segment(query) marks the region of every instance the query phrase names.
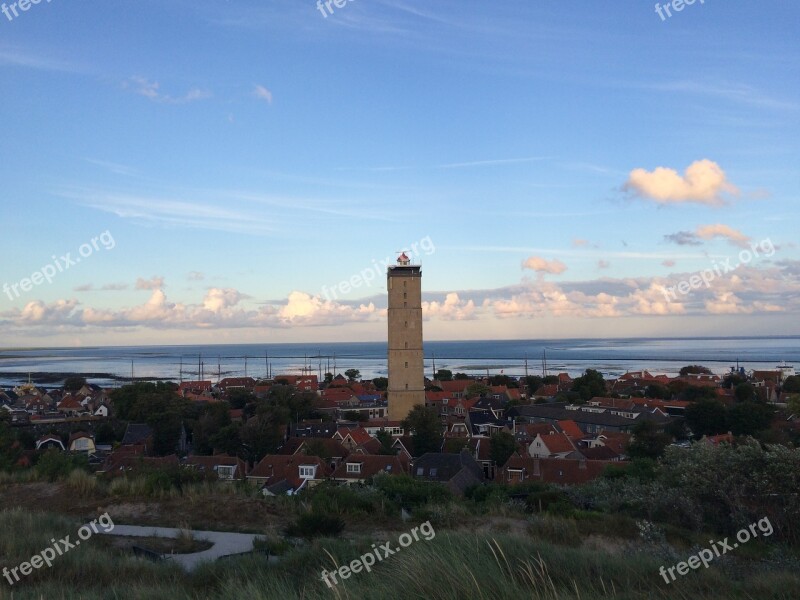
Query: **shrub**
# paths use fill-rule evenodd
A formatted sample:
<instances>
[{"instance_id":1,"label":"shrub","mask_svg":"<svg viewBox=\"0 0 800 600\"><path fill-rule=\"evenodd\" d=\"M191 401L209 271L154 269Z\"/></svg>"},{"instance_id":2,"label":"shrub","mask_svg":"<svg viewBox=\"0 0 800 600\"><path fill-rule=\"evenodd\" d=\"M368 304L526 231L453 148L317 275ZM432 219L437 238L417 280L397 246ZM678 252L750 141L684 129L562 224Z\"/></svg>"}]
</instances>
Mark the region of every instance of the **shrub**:
<instances>
[{"instance_id":1,"label":"shrub","mask_svg":"<svg viewBox=\"0 0 800 600\"><path fill-rule=\"evenodd\" d=\"M317 537L336 537L341 533L345 526L343 521L339 517L322 514L312 511L299 516L296 520L287 527L286 531L286 535L290 537L299 537L310 539Z\"/></svg>"}]
</instances>

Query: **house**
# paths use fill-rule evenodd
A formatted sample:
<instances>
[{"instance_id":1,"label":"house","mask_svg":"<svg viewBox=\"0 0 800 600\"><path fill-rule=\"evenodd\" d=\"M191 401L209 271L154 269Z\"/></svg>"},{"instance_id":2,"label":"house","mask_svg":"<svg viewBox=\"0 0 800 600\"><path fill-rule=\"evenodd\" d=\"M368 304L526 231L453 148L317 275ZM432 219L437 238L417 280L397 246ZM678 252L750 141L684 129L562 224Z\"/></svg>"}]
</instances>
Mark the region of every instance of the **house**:
<instances>
[{"instance_id":1,"label":"house","mask_svg":"<svg viewBox=\"0 0 800 600\"><path fill-rule=\"evenodd\" d=\"M380 431L384 431L393 437L403 436L405 432L400 421L385 419L372 419L362 425L369 435L375 437Z\"/></svg>"},{"instance_id":2,"label":"house","mask_svg":"<svg viewBox=\"0 0 800 600\"><path fill-rule=\"evenodd\" d=\"M69 416L73 416L81 412L84 412L85 409L81 402L80 398L73 395L66 396L58 403L57 408L58 412Z\"/></svg>"},{"instance_id":3,"label":"house","mask_svg":"<svg viewBox=\"0 0 800 600\"><path fill-rule=\"evenodd\" d=\"M94 415L107 418L111 415L109 405L105 403L101 403L94 411Z\"/></svg>"},{"instance_id":4,"label":"house","mask_svg":"<svg viewBox=\"0 0 800 600\"><path fill-rule=\"evenodd\" d=\"M93 436L86 432L81 431L72 434L69 439L68 446L70 452L82 452L90 455L96 453L96 448L94 438Z\"/></svg>"},{"instance_id":5,"label":"house","mask_svg":"<svg viewBox=\"0 0 800 600\"><path fill-rule=\"evenodd\" d=\"M407 464L399 456L379 455L370 455L350 454L335 470L332 475L332 480L350 485L353 484L364 483L376 475L383 473L392 474L407 473Z\"/></svg>"},{"instance_id":6,"label":"house","mask_svg":"<svg viewBox=\"0 0 800 600\"><path fill-rule=\"evenodd\" d=\"M134 451L139 454L148 455L152 451L154 440L154 434L152 429L146 424L135 424L131 423L127 426L125 434L121 443L121 447Z\"/></svg>"},{"instance_id":7,"label":"house","mask_svg":"<svg viewBox=\"0 0 800 600\"><path fill-rule=\"evenodd\" d=\"M220 381L217 386L218 390L225 394L233 390L242 390L251 392L255 389L256 381L251 377L235 377L231 378L225 378Z\"/></svg>"},{"instance_id":8,"label":"house","mask_svg":"<svg viewBox=\"0 0 800 600\"><path fill-rule=\"evenodd\" d=\"M123 474L127 472L148 471L169 468L177 468L181 465L177 456L173 455L162 457L152 457L144 456L130 450L118 449L110 454L97 473L112 475Z\"/></svg>"},{"instance_id":9,"label":"house","mask_svg":"<svg viewBox=\"0 0 800 600\"><path fill-rule=\"evenodd\" d=\"M247 463L238 457L232 457L225 454L220 455L208 456L191 456L187 457L185 465L204 473L215 473L220 481L229 482L244 480L247 475Z\"/></svg>"},{"instance_id":10,"label":"house","mask_svg":"<svg viewBox=\"0 0 800 600\"><path fill-rule=\"evenodd\" d=\"M247 480L261 486L262 492L265 496L294 495L306 488L317 484L329 476L330 470L323 460L318 457L297 455L267 455L257 464L247 476Z\"/></svg>"},{"instance_id":11,"label":"house","mask_svg":"<svg viewBox=\"0 0 800 600\"><path fill-rule=\"evenodd\" d=\"M511 457L501 471L499 482L511 485L535 481L554 484L571 485L585 483L599 477L609 465L614 464L619 466L623 464L609 461L597 460L522 457L516 455Z\"/></svg>"},{"instance_id":12,"label":"house","mask_svg":"<svg viewBox=\"0 0 800 600\"><path fill-rule=\"evenodd\" d=\"M37 451L41 450L58 449L65 452L65 447L61 437L54 434L48 434L38 439L36 443L36 449Z\"/></svg>"},{"instance_id":13,"label":"house","mask_svg":"<svg viewBox=\"0 0 800 600\"><path fill-rule=\"evenodd\" d=\"M733 444L734 440L733 433L729 432L726 434L721 434L710 436L704 436L701 438L701 442L704 442L713 446L718 446L723 443Z\"/></svg>"},{"instance_id":14,"label":"house","mask_svg":"<svg viewBox=\"0 0 800 600\"><path fill-rule=\"evenodd\" d=\"M627 457L627 449L633 435L626 433L605 432L596 436L594 439L590 438L586 440L587 448L595 448L605 446L609 448L623 459Z\"/></svg>"},{"instance_id":15,"label":"house","mask_svg":"<svg viewBox=\"0 0 800 600\"><path fill-rule=\"evenodd\" d=\"M347 428L342 427L333 435L333 439L340 441L342 445L350 451L354 450L358 447L368 442L373 439L363 427Z\"/></svg>"},{"instance_id":16,"label":"house","mask_svg":"<svg viewBox=\"0 0 800 600\"><path fill-rule=\"evenodd\" d=\"M484 483L485 477L483 469L467 448L457 454L447 453L426 453L414 461L411 474L417 479L437 482L443 484L455 495L463 496L467 488Z\"/></svg>"},{"instance_id":17,"label":"house","mask_svg":"<svg viewBox=\"0 0 800 600\"><path fill-rule=\"evenodd\" d=\"M334 469L345 458L350 454L350 450L346 449L339 440L331 438L289 438L283 446L279 449L278 454L285 455L315 456L323 459Z\"/></svg>"},{"instance_id":18,"label":"house","mask_svg":"<svg viewBox=\"0 0 800 600\"><path fill-rule=\"evenodd\" d=\"M563 433L555 433L557 434L544 435L538 434L530 444L527 449L529 456L536 458L566 458L576 453L577 449L570 437Z\"/></svg>"}]
</instances>

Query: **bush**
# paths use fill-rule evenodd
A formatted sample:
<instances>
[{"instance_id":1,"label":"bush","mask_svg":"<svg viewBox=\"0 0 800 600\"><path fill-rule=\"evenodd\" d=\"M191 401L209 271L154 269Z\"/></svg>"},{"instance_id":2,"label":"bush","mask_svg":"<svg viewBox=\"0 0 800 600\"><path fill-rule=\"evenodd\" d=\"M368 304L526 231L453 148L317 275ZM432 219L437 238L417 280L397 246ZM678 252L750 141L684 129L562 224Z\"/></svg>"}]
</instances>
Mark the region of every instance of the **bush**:
<instances>
[{"instance_id":1,"label":"bush","mask_svg":"<svg viewBox=\"0 0 800 600\"><path fill-rule=\"evenodd\" d=\"M37 463L36 468L37 473L51 482L61 478L65 478L76 469L88 470L88 458L84 455L70 455L57 450L52 449L45 452L41 455Z\"/></svg>"},{"instance_id":2,"label":"bush","mask_svg":"<svg viewBox=\"0 0 800 600\"><path fill-rule=\"evenodd\" d=\"M299 517L286 528L286 535L290 537L301 537L307 539L311 539L315 537L336 537L343 531L345 524L339 517L331 516L312 511L304 514Z\"/></svg>"},{"instance_id":3,"label":"bush","mask_svg":"<svg viewBox=\"0 0 800 600\"><path fill-rule=\"evenodd\" d=\"M430 503L446 503L452 499L452 494L443 486L437 483L417 480L408 475L380 475L375 477L373 484L378 489L390 500L394 501L405 507L414 507Z\"/></svg>"}]
</instances>

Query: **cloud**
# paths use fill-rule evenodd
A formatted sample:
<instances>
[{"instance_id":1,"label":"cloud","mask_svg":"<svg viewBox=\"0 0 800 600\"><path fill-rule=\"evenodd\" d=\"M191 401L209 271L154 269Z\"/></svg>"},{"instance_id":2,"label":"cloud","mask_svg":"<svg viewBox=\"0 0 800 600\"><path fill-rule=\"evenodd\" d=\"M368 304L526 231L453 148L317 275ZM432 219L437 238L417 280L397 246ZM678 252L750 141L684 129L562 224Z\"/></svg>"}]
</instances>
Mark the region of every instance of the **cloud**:
<instances>
[{"instance_id":1,"label":"cloud","mask_svg":"<svg viewBox=\"0 0 800 600\"><path fill-rule=\"evenodd\" d=\"M122 283L116 284L107 284L100 287L101 291L120 291L128 289L130 287L126 284Z\"/></svg>"},{"instance_id":2,"label":"cloud","mask_svg":"<svg viewBox=\"0 0 800 600\"><path fill-rule=\"evenodd\" d=\"M532 270L538 273L560 274L567 270L567 266L562 262L556 259L549 261L543 258L536 256L532 256L523 261L522 268L525 269Z\"/></svg>"},{"instance_id":3,"label":"cloud","mask_svg":"<svg viewBox=\"0 0 800 600\"><path fill-rule=\"evenodd\" d=\"M75 292L86 292L93 291L94 287L93 284L89 283L90 284L85 284L77 286L74 289Z\"/></svg>"},{"instance_id":4,"label":"cloud","mask_svg":"<svg viewBox=\"0 0 800 600\"><path fill-rule=\"evenodd\" d=\"M577 248L580 247L585 247L589 245L589 241L584 239L578 238L572 240L572 246Z\"/></svg>"},{"instance_id":5,"label":"cloud","mask_svg":"<svg viewBox=\"0 0 800 600\"><path fill-rule=\"evenodd\" d=\"M722 224L712 224L698 227L695 232L685 231L681 231L673 234L665 235L664 238L667 242L683 245L697 246L702 245L702 240L711 240L718 237L726 239L733 245L741 247L747 247L750 238L741 232L726 225Z\"/></svg>"},{"instance_id":6,"label":"cloud","mask_svg":"<svg viewBox=\"0 0 800 600\"><path fill-rule=\"evenodd\" d=\"M436 317L443 320L459 321L476 319L476 307L473 300L464 301L460 299L458 293L453 292L447 294L443 302L434 301L422 303L423 316L428 317Z\"/></svg>"},{"instance_id":7,"label":"cloud","mask_svg":"<svg viewBox=\"0 0 800 600\"><path fill-rule=\"evenodd\" d=\"M734 245L742 247L747 247L750 238L741 232L723 224L713 224L699 227L697 231L697 236L702 239L706 240L710 240L717 237L721 237L726 239Z\"/></svg>"},{"instance_id":8,"label":"cloud","mask_svg":"<svg viewBox=\"0 0 800 600\"><path fill-rule=\"evenodd\" d=\"M202 281L206 278L205 277L204 273L197 271L192 271L187 274L187 279L190 281Z\"/></svg>"},{"instance_id":9,"label":"cloud","mask_svg":"<svg viewBox=\"0 0 800 600\"><path fill-rule=\"evenodd\" d=\"M192 88L184 95L179 97L175 97L165 94L160 91L160 83L152 81L140 76L134 76L123 82L122 87L155 102L170 104L182 104L204 99L211 97L212 93L198 88Z\"/></svg>"},{"instance_id":10,"label":"cloud","mask_svg":"<svg viewBox=\"0 0 800 600\"><path fill-rule=\"evenodd\" d=\"M272 104L273 98L272 92L265 87L261 85L256 85L254 89L253 94L256 98L266 101L268 104Z\"/></svg>"},{"instance_id":11,"label":"cloud","mask_svg":"<svg viewBox=\"0 0 800 600\"><path fill-rule=\"evenodd\" d=\"M725 203L725 195L738 194L738 189L728 179L722 168L716 162L706 159L693 162L685 171L683 176L671 168L659 167L650 173L642 168L634 169L623 187L624 190L642 198L653 200L659 204L697 203L712 206L719 206Z\"/></svg>"},{"instance_id":12,"label":"cloud","mask_svg":"<svg viewBox=\"0 0 800 600\"><path fill-rule=\"evenodd\" d=\"M597 263L597 267L600 269L607 269L611 266L610 262L600 259Z\"/></svg>"},{"instance_id":13,"label":"cloud","mask_svg":"<svg viewBox=\"0 0 800 600\"><path fill-rule=\"evenodd\" d=\"M698 236L694 233L690 231L681 231L676 233L667 235L664 236L665 241L679 245L686 246L697 246L702 245L702 242L698 240Z\"/></svg>"},{"instance_id":14,"label":"cloud","mask_svg":"<svg viewBox=\"0 0 800 600\"><path fill-rule=\"evenodd\" d=\"M661 262L662 266L670 268L675 266L677 261L673 260L665 260Z\"/></svg>"},{"instance_id":15,"label":"cloud","mask_svg":"<svg viewBox=\"0 0 800 600\"><path fill-rule=\"evenodd\" d=\"M154 290L163 288L164 282L164 278L162 277L153 276L150 280L146 280L142 278L138 278L135 285L135 290Z\"/></svg>"}]
</instances>

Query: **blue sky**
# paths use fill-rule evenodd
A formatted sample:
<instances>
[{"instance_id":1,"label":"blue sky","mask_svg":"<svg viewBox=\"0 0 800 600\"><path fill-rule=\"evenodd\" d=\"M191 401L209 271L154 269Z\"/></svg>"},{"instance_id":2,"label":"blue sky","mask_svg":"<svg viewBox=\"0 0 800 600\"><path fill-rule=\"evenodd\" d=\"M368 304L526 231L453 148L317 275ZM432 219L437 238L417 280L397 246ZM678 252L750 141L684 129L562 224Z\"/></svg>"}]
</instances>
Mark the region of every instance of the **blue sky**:
<instances>
[{"instance_id":1,"label":"blue sky","mask_svg":"<svg viewBox=\"0 0 800 600\"><path fill-rule=\"evenodd\" d=\"M325 292L416 243L424 274L426 335L430 339L800 334L800 253L797 242L800 167L800 48L795 33L800 7L791 2L696 2L662 20L649 2L523 2L485 3L354 0L324 16L312 0L110 2L53 0L0 15L0 99L4 108L0 152L0 253L0 346L164 343L382 340L385 336L384 277L333 297ZM80 263L24 290L20 282L105 233L113 248L98 244ZM685 293L662 292L725 260L739 267ZM757 258L741 253L769 239Z\"/></svg>"}]
</instances>

